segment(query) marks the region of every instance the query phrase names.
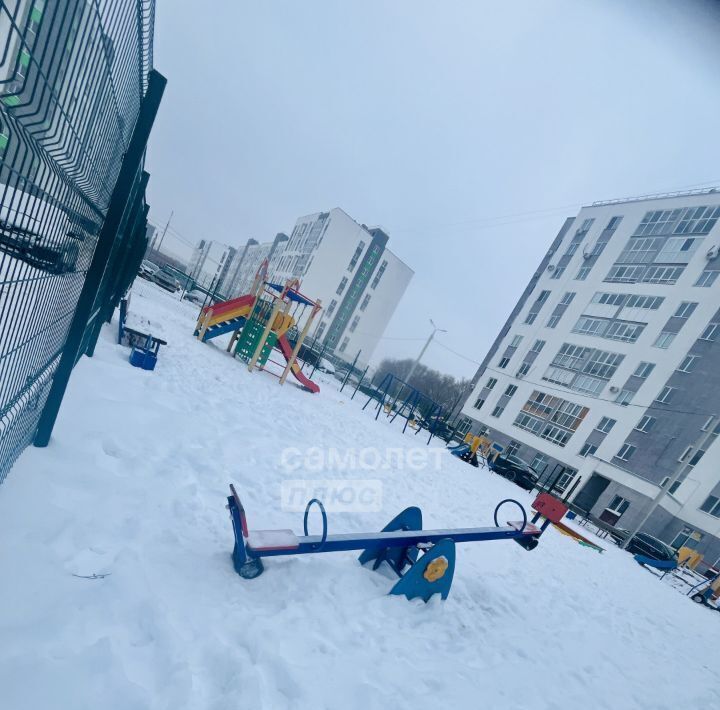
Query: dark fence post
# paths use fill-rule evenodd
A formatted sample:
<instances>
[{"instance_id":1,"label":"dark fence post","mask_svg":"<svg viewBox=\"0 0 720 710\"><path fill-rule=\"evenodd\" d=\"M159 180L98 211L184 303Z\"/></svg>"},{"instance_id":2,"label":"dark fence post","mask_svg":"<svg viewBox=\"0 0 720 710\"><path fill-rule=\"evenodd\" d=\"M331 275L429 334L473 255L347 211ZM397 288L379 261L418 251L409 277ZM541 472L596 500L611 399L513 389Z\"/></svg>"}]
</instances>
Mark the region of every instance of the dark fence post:
<instances>
[{"instance_id":1,"label":"dark fence post","mask_svg":"<svg viewBox=\"0 0 720 710\"><path fill-rule=\"evenodd\" d=\"M91 263L85 279L68 333L44 408L39 419L34 441L35 446L44 447L48 444L73 367L78 358L97 292L101 285L104 272L114 244L117 232L121 226L126 209L142 164L151 129L157 113L167 80L154 69L148 75L148 88L141 104L137 121L115 185Z\"/></svg>"}]
</instances>

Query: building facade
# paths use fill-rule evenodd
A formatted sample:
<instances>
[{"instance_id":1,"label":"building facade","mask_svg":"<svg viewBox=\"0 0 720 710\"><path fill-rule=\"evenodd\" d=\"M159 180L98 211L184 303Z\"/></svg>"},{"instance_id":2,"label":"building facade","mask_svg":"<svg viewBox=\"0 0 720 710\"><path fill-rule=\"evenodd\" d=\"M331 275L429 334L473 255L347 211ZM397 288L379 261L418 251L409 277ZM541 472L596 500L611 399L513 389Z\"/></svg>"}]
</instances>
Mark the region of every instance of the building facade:
<instances>
[{"instance_id":1,"label":"building facade","mask_svg":"<svg viewBox=\"0 0 720 710\"><path fill-rule=\"evenodd\" d=\"M299 218L283 250L277 250L270 264L271 277L280 283L288 278L300 278L303 292L312 298L322 300L323 310L311 335L344 359L351 360L360 352L360 362L368 362L371 357L412 278L414 272L387 248L389 237L381 228L372 228L356 222L339 208Z\"/></svg>"},{"instance_id":2,"label":"building facade","mask_svg":"<svg viewBox=\"0 0 720 710\"><path fill-rule=\"evenodd\" d=\"M566 220L473 379L473 390L461 410L474 433L485 433L559 485L577 506L613 526L631 529L643 520L661 490L666 492L642 529L676 548L685 545L695 548L710 566L720 562L720 336L720 191L707 190L596 203L582 209L576 217Z\"/></svg>"},{"instance_id":3,"label":"building facade","mask_svg":"<svg viewBox=\"0 0 720 710\"><path fill-rule=\"evenodd\" d=\"M191 257L188 268L190 277L202 287L218 289L218 285L224 281L236 253L236 249L221 243L208 240L200 240Z\"/></svg>"}]
</instances>

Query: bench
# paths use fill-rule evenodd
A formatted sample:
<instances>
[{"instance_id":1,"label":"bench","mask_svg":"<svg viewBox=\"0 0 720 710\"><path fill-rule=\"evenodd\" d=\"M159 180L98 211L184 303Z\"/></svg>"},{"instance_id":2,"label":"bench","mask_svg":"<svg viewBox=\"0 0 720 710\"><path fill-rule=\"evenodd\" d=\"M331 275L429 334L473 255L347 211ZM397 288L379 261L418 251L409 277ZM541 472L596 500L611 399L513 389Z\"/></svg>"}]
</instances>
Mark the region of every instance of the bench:
<instances>
[{"instance_id":1,"label":"bench","mask_svg":"<svg viewBox=\"0 0 720 710\"><path fill-rule=\"evenodd\" d=\"M154 369L161 345L167 345L167 341L134 328L127 326L128 309L130 299L127 297L120 300L118 327L118 344L126 343L133 349L130 358L131 364L150 370Z\"/></svg>"},{"instance_id":2,"label":"bench","mask_svg":"<svg viewBox=\"0 0 720 710\"><path fill-rule=\"evenodd\" d=\"M504 499L495 509L493 527L422 530L422 511L416 507L408 507L392 520L380 532L335 534L327 535L327 515L320 501L312 499L306 508L303 524L304 536L298 536L290 529L266 530L249 530L246 513L233 484L227 502L233 527L235 541L232 557L235 570L243 579L254 579L264 572L262 558L267 557L360 550L359 562L364 565L371 563L375 570L384 562L401 578L388 593L427 600L438 592L444 600L448 596L454 571L455 543L512 539L528 551L537 547L540 537L549 524L563 515L567 510L562 503L546 494L540 494L533 504L536 514L530 523L522 506L514 499ZM309 535L307 526L309 510L314 503L320 507L323 521L322 535ZM505 503L512 503L520 509L523 520L508 522L505 526L498 525L498 512ZM540 527L535 524L544 519Z\"/></svg>"}]
</instances>

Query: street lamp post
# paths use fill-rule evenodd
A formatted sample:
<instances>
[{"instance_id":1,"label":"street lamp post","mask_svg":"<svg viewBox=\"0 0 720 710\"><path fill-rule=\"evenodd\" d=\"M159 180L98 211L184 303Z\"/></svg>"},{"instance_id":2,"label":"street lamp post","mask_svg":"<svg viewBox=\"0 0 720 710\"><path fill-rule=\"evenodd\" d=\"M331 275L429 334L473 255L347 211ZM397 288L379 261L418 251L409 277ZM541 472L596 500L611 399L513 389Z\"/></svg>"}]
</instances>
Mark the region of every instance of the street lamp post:
<instances>
[{"instance_id":1,"label":"street lamp post","mask_svg":"<svg viewBox=\"0 0 720 710\"><path fill-rule=\"evenodd\" d=\"M436 326L432 319L429 319L432 326L433 330L410 369L405 381L409 382L423 356L434 337L436 332L442 332L446 334L447 330L439 328Z\"/></svg>"}]
</instances>

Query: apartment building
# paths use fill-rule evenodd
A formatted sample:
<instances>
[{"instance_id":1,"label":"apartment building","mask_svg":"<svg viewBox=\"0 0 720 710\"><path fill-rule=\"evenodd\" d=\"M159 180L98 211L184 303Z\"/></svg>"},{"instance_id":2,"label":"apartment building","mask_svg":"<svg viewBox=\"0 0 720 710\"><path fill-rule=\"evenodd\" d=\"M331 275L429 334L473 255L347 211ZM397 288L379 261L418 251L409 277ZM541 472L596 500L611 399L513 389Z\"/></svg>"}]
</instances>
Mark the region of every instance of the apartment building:
<instances>
[{"instance_id":1,"label":"apartment building","mask_svg":"<svg viewBox=\"0 0 720 710\"><path fill-rule=\"evenodd\" d=\"M228 266L224 277L221 281L218 290L229 297L235 297L247 293L251 287L257 271L266 258L271 263L277 250L282 251L284 244L288 241L288 237L283 233L278 233L273 241L261 243L252 238L247 241L243 248L237 250L232 261Z\"/></svg>"},{"instance_id":2,"label":"apartment building","mask_svg":"<svg viewBox=\"0 0 720 710\"><path fill-rule=\"evenodd\" d=\"M284 248L276 251L270 263L270 272L274 280L281 282L288 278L300 278L302 290L311 297L322 301L323 310L310 336L325 344L343 358L351 360L360 352L360 360L368 363L415 272L388 248L389 237L382 229L357 223L341 209L335 208L327 212L311 214L298 219Z\"/></svg>"},{"instance_id":3,"label":"apartment building","mask_svg":"<svg viewBox=\"0 0 720 710\"><path fill-rule=\"evenodd\" d=\"M217 289L219 284L225 279L235 255L236 249L221 243L209 240L200 240L191 257L189 264L189 276L200 285L206 288L212 287Z\"/></svg>"},{"instance_id":4,"label":"apartment building","mask_svg":"<svg viewBox=\"0 0 720 710\"><path fill-rule=\"evenodd\" d=\"M470 430L490 437L558 483L576 505L612 525L630 530L643 520L661 490L666 492L642 529L677 548L685 544L698 550L708 565L720 562L720 353L720 192L714 189L593 203L566 220L473 379L474 387L462 410Z\"/></svg>"}]
</instances>

